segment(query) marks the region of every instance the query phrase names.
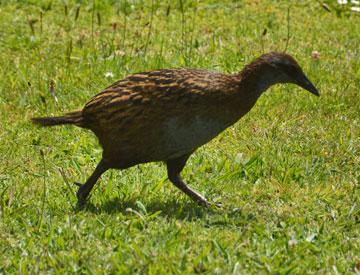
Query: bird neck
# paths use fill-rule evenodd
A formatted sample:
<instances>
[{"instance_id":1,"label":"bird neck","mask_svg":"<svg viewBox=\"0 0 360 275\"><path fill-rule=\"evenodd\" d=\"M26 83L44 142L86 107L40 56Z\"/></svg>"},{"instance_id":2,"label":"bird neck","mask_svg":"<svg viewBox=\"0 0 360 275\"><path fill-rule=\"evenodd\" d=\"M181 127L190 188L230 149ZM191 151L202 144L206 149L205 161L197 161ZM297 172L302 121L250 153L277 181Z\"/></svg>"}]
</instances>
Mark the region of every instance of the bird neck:
<instances>
[{"instance_id":1,"label":"bird neck","mask_svg":"<svg viewBox=\"0 0 360 275\"><path fill-rule=\"evenodd\" d=\"M266 63L256 60L245 67L240 73L233 75L236 85L235 89L233 89L234 93L229 93L223 106L226 106L223 111L223 116L229 125L234 123L248 112L249 112L263 92L264 92L272 85L282 82L281 77L271 66Z\"/></svg>"},{"instance_id":2,"label":"bird neck","mask_svg":"<svg viewBox=\"0 0 360 275\"><path fill-rule=\"evenodd\" d=\"M268 64L263 62L260 62L256 60L245 67L241 72L236 75L238 79L239 85L240 93L245 93L249 98L256 99L260 97L263 92L264 92L270 87L275 84L282 82L282 75Z\"/></svg>"}]
</instances>

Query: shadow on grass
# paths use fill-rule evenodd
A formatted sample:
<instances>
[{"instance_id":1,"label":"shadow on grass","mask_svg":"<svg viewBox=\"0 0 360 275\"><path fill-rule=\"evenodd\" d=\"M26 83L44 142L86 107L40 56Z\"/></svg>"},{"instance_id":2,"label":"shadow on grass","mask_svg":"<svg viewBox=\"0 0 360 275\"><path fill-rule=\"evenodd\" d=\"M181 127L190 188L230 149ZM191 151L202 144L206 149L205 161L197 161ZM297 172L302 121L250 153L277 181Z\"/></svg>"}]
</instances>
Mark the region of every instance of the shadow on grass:
<instances>
[{"instance_id":1,"label":"shadow on grass","mask_svg":"<svg viewBox=\"0 0 360 275\"><path fill-rule=\"evenodd\" d=\"M200 206L194 202L188 202L173 200L164 201L158 200L146 202L146 213L150 216L154 213L159 212L159 216L175 219L192 221L197 220L205 220L207 225L212 226L216 225L219 226L233 224L246 224L250 221L256 219L252 213L244 213L238 208L232 208L224 207L220 208L212 207L206 207ZM87 211L96 214L101 214L105 213L109 214L122 213L127 216L133 210L143 214L145 213L139 209L138 200L142 198L135 197L127 200L123 200L119 198L114 198L103 203L103 204L96 206L89 201L82 209L77 209L80 211Z\"/></svg>"}]
</instances>

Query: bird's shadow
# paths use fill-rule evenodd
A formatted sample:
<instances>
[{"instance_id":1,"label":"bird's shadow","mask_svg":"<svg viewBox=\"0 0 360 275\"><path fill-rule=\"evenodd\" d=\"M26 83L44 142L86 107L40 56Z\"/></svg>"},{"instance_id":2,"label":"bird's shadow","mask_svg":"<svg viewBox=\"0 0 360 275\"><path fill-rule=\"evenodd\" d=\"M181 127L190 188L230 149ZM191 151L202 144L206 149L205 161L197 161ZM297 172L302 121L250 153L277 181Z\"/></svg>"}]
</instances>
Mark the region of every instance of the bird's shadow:
<instances>
[{"instance_id":1,"label":"bird's shadow","mask_svg":"<svg viewBox=\"0 0 360 275\"><path fill-rule=\"evenodd\" d=\"M226 206L219 208L215 207L203 207L191 201L187 202L174 200L176 199L163 201L159 200L155 200L148 202L144 205L145 209L139 209L139 200L142 198L138 197L123 200L117 197L96 205L88 201L86 205L80 209L76 210L90 212L96 214L103 214L105 213L110 215L120 213L127 215L134 210L143 215L149 215L150 217L153 213L157 213L160 216L173 219L193 221L194 220L205 220L207 225L218 225L225 226L229 224L234 224L234 220L238 224L246 224L256 217L250 213L245 213L239 208Z\"/></svg>"}]
</instances>

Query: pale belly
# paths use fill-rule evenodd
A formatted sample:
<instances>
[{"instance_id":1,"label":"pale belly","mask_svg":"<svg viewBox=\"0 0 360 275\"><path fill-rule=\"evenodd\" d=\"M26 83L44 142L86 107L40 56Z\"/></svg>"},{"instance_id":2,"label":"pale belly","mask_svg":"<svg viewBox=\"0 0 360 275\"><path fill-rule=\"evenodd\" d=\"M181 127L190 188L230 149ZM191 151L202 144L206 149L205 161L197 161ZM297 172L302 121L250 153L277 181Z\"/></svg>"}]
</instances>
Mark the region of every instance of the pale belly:
<instances>
[{"instance_id":1,"label":"pale belly","mask_svg":"<svg viewBox=\"0 0 360 275\"><path fill-rule=\"evenodd\" d=\"M229 126L225 123L214 119L203 118L199 116L196 116L187 122L177 118L170 118L164 121L161 131L163 139L161 143L163 147L162 150L162 158L169 159L179 157L192 152L202 145L208 142L216 136L226 128Z\"/></svg>"}]
</instances>

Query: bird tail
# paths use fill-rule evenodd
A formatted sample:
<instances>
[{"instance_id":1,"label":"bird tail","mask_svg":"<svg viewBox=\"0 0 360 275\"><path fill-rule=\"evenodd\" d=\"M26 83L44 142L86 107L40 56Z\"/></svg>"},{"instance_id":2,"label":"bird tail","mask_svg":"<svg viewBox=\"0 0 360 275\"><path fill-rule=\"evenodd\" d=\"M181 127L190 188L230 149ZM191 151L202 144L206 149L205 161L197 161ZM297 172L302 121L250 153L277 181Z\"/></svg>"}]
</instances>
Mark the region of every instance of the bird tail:
<instances>
[{"instance_id":1,"label":"bird tail","mask_svg":"<svg viewBox=\"0 0 360 275\"><path fill-rule=\"evenodd\" d=\"M47 126L45 127L58 125L71 124L76 125L80 127L83 127L83 117L81 109L80 111L76 111L68 113L62 116L54 117L41 117L33 118L31 119L34 124L37 124L41 126Z\"/></svg>"}]
</instances>

